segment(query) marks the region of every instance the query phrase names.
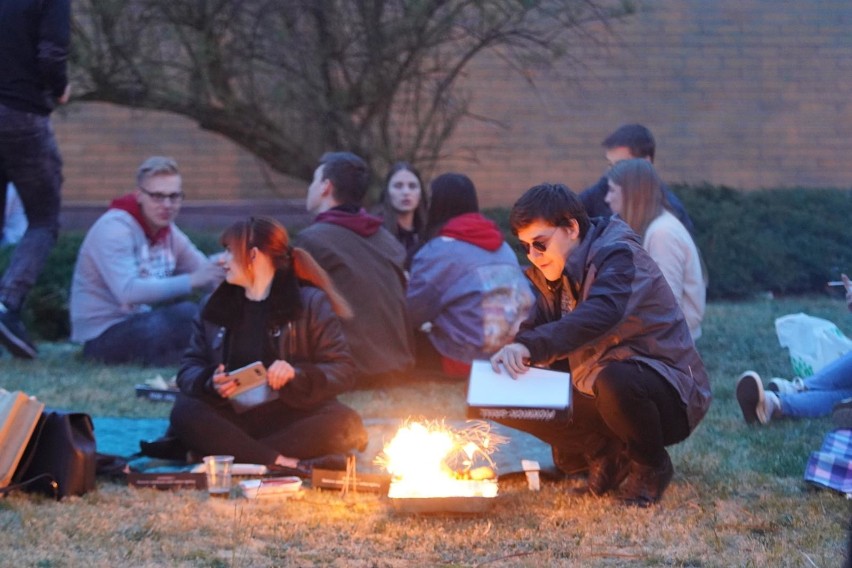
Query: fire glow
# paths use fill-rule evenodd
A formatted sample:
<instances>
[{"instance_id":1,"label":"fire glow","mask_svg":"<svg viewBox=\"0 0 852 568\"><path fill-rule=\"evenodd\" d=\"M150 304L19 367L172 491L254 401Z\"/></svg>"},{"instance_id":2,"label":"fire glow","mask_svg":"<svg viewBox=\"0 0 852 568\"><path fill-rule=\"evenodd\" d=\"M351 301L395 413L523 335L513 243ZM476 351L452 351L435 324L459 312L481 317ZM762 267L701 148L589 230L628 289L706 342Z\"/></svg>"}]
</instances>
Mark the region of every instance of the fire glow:
<instances>
[{"instance_id":1,"label":"fire glow","mask_svg":"<svg viewBox=\"0 0 852 568\"><path fill-rule=\"evenodd\" d=\"M402 426L377 459L393 477L389 492L389 498L470 497L495 497L497 493L497 484L490 455L504 439L492 433L487 423L478 422L463 431L455 430L441 423L410 422ZM478 462L489 464L477 467Z\"/></svg>"}]
</instances>

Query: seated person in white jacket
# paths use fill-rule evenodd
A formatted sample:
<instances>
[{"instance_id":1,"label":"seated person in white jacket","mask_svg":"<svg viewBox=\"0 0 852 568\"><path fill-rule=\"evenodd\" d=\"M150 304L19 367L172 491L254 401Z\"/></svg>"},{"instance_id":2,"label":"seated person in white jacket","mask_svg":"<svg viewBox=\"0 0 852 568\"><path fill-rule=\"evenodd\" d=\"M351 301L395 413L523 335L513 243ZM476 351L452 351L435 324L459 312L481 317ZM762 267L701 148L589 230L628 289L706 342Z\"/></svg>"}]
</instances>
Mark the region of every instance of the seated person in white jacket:
<instances>
[{"instance_id":1,"label":"seated person in white jacket","mask_svg":"<svg viewBox=\"0 0 852 568\"><path fill-rule=\"evenodd\" d=\"M84 344L83 357L110 363L134 362L158 366L177 365L189 341L192 321L198 310L198 304L185 298L195 290L211 290L224 278L224 267L217 261L208 259L174 223L183 199L181 176L176 161L166 157L150 157L138 169L135 190L112 201L109 208L90 228L79 251L72 282L70 305L72 340Z\"/></svg>"},{"instance_id":2,"label":"seated person in white jacket","mask_svg":"<svg viewBox=\"0 0 852 568\"><path fill-rule=\"evenodd\" d=\"M608 173L609 189L605 198L614 213L618 214L642 239L642 245L659 267L672 290L685 317L694 341L701 336L701 326L706 304L706 281L698 249L689 232L668 208L662 183L650 161L642 159L631 159L617 162Z\"/></svg>"}]
</instances>

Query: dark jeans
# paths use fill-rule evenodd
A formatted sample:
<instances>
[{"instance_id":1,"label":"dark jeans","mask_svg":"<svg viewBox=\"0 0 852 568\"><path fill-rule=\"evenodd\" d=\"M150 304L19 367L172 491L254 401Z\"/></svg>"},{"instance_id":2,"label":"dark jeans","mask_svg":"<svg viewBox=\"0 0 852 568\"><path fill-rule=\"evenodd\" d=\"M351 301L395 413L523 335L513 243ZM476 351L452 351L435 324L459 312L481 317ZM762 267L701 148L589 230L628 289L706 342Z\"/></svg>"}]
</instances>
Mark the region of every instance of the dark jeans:
<instances>
[{"instance_id":1,"label":"dark jeans","mask_svg":"<svg viewBox=\"0 0 852 568\"><path fill-rule=\"evenodd\" d=\"M270 465L280 455L301 459L306 459L331 454L340 454L363 449L367 442L367 434L360 417L354 410L335 400L307 410L287 408L279 399L262 405L238 415L227 401L213 394L198 398L179 394L170 416L171 429L187 448L202 455L226 454L234 456L237 462Z\"/></svg>"},{"instance_id":2,"label":"dark jeans","mask_svg":"<svg viewBox=\"0 0 852 568\"><path fill-rule=\"evenodd\" d=\"M515 420L500 420L503 425L527 432L555 447L560 455L568 458L575 455L594 456L619 439L625 445L630 459L645 465L659 465L664 459L666 446L682 441L690 434L685 406L675 389L664 378L647 366L633 360L608 364L595 381L595 398L572 390L573 410L571 417L549 421Z\"/></svg>"},{"instance_id":3,"label":"dark jeans","mask_svg":"<svg viewBox=\"0 0 852 568\"><path fill-rule=\"evenodd\" d=\"M12 312L20 309L27 294L36 281L57 238L59 227L60 191L62 182L61 159L48 116L43 116L10 109L0 104L0 180L14 182L21 199L28 222L28 228L12 255L9 265L0 281L0 299ZM0 213L5 212L5 183L2 184L2 199Z\"/></svg>"},{"instance_id":4,"label":"dark jeans","mask_svg":"<svg viewBox=\"0 0 852 568\"><path fill-rule=\"evenodd\" d=\"M129 363L137 363L158 366L174 366L178 364L189 344L192 328L192 322L200 307L195 302L185 301L153 309L152 311L131 315L125 320L109 328L96 338L85 342L83 350L84 358L112 364Z\"/></svg>"}]
</instances>

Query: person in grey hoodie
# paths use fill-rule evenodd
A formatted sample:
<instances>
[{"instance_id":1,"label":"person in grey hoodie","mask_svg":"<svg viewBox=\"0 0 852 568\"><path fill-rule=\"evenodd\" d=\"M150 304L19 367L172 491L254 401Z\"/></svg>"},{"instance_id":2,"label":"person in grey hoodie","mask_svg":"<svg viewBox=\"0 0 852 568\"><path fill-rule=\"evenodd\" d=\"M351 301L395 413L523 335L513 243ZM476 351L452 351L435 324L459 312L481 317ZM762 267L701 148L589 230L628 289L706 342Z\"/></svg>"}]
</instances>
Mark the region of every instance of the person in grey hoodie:
<instances>
[{"instance_id":1,"label":"person in grey hoodie","mask_svg":"<svg viewBox=\"0 0 852 568\"><path fill-rule=\"evenodd\" d=\"M526 318L533 302L532 292L519 266L517 258L495 223L480 214L474 184L467 176L457 173L444 173L431 183L431 197L426 234L428 240L416 253L412 262L407 298L409 314L415 327L418 366L430 370L440 368L443 373L451 377L467 377L473 360L487 358L514 337L521 322Z\"/></svg>"},{"instance_id":2,"label":"person in grey hoodie","mask_svg":"<svg viewBox=\"0 0 852 568\"><path fill-rule=\"evenodd\" d=\"M177 365L189 343L193 319L198 311L198 303L186 297L194 290L209 291L221 282L225 273L221 263L208 259L174 223L183 199L182 183L177 164L172 158L154 156L145 160L137 171L136 190L113 200L108 210L90 228L81 246L73 275L70 300L71 340L83 344L83 357L108 363L135 362L160 366Z\"/></svg>"}]
</instances>

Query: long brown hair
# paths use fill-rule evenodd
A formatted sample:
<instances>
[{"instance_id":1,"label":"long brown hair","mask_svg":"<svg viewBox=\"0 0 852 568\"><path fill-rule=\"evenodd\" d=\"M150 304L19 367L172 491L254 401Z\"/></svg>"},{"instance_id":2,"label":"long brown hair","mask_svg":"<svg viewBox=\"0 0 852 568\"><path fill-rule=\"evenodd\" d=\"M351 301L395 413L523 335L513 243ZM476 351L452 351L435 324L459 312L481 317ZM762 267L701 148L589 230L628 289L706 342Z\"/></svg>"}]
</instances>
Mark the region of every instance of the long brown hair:
<instances>
[{"instance_id":1,"label":"long brown hair","mask_svg":"<svg viewBox=\"0 0 852 568\"><path fill-rule=\"evenodd\" d=\"M652 221L662 214L666 203L662 187L662 182L650 161L643 159L631 159L617 162L611 169L607 175L608 179L622 188L622 207L621 218L639 235L643 237L645 232Z\"/></svg>"},{"instance_id":2,"label":"long brown hair","mask_svg":"<svg viewBox=\"0 0 852 568\"><path fill-rule=\"evenodd\" d=\"M409 162L401 161L393 164L387 175L380 195L375 213L382 217L384 227L396 236L399 232L398 220L398 213L392 206L389 191L390 182L394 175L401 171L408 171L414 175L420 185L420 194L418 204L414 211L414 230L420 239L423 239L427 220L428 203L426 189L419 171Z\"/></svg>"},{"instance_id":3,"label":"long brown hair","mask_svg":"<svg viewBox=\"0 0 852 568\"><path fill-rule=\"evenodd\" d=\"M341 318L350 319L353 314L350 305L337 290L325 270L321 268L309 252L301 248L289 246L289 234L285 227L275 220L263 215L234 223L224 231L220 240L221 244L229 249L235 261L246 270L248 266L249 251L254 247L270 257L276 270L292 270L297 278L323 290L329 298L336 314Z\"/></svg>"}]
</instances>

